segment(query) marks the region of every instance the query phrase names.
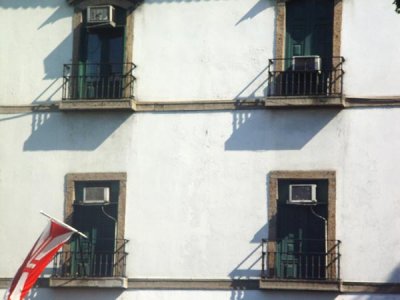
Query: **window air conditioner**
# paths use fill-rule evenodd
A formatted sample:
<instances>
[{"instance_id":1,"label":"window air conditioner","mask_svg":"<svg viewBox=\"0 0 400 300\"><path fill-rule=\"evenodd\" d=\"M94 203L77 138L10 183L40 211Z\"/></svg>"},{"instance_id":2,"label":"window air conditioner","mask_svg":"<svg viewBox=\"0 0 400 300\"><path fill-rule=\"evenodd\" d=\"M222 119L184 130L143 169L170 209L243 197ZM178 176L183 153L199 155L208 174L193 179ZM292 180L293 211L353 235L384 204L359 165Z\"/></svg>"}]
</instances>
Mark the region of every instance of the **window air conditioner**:
<instances>
[{"instance_id":1,"label":"window air conditioner","mask_svg":"<svg viewBox=\"0 0 400 300\"><path fill-rule=\"evenodd\" d=\"M316 189L317 185L315 184L290 184L289 187L289 199L287 203L289 204L306 205L310 205L315 204L317 203L316 194Z\"/></svg>"},{"instance_id":2,"label":"window air conditioner","mask_svg":"<svg viewBox=\"0 0 400 300\"><path fill-rule=\"evenodd\" d=\"M115 26L114 17L115 14L115 10L113 6L109 5L103 5L101 6L89 6L87 9L87 23L89 24L96 25L110 25Z\"/></svg>"},{"instance_id":3,"label":"window air conditioner","mask_svg":"<svg viewBox=\"0 0 400 300\"><path fill-rule=\"evenodd\" d=\"M293 56L292 59L292 70L295 71L320 71L321 69L321 59L319 56L313 55L315 56Z\"/></svg>"},{"instance_id":4,"label":"window air conditioner","mask_svg":"<svg viewBox=\"0 0 400 300\"><path fill-rule=\"evenodd\" d=\"M83 204L108 204L110 201L110 191L109 187L84 187L83 192Z\"/></svg>"}]
</instances>

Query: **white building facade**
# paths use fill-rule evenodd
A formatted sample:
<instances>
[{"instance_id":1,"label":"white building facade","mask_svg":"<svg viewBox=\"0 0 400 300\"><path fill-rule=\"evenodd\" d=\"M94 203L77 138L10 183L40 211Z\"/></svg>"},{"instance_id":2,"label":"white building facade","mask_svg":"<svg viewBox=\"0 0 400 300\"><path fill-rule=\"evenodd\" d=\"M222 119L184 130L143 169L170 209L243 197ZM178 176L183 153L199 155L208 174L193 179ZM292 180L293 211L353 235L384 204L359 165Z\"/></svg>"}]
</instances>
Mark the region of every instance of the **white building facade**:
<instances>
[{"instance_id":1,"label":"white building facade","mask_svg":"<svg viewBox=\"0 0 400 300\"><path fill-rule=\"evenodd\" d=\"M35 0L1 0L0 5L0 68L0 214L0 293L5 292L9 283L47 221L38 212L42 210L76 227L90 236L89 242L74 238L48 267L27 299L245 299L400 299L400 207L397 172L400 167L397 157L400 150L400 87L398 80L400 20L391 1L353 0L198 0Z\"/></svg>"}]
</instances>

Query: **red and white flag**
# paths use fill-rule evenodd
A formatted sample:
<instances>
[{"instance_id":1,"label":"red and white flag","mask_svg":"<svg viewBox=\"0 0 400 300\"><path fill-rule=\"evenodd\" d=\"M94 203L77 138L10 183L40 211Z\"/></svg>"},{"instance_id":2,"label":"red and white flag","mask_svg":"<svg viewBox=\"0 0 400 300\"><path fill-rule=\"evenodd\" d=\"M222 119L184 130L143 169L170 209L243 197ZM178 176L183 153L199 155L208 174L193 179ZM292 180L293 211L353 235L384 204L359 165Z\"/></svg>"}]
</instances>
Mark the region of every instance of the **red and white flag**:
<instances>
[{"instance_id":1,"label":"red and white flag","mask_svg":"<svg viewBox=\"0 0 400 300\"><path fill-rule=\"evenodd\" d=\"M22 300L28 293L42 272L55 255L60 248L72 235L76 230L65 224L65 227L62 222L58 222L53 219L50 219L49 223L44 230L36 242L16 274L12 282L10 287L5 296L5 300Z\"/></svg>"}]
</instances>

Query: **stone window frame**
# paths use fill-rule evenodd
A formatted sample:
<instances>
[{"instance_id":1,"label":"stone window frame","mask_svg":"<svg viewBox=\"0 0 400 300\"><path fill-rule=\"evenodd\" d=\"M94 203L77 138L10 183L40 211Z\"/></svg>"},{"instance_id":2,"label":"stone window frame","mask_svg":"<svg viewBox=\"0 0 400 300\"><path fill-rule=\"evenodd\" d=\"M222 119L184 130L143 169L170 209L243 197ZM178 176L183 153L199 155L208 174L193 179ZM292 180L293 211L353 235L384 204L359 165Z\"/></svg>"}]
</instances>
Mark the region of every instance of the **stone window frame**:
<instances>
[{"instance_id":1,"label":"stone window frame","mask_svg":"<svg viewBox=\"0 0 400 300\"><path fill-rule=\"evenodd\" d=\"M126 203L126 192L127 174L124 172L110 172L108 173L70 173L65 176L66 185L65 192L64 219L67 224L72 224L73 206L75 199L75 183L77 182L110 181L119 181L118 211L117 216L117 232L116 239L125 239L125 225ZM128 286L128 282L127 277L88 277L76 279L55 277L54 276L49 278L49 287L59 287L64 288L68 287L77 288L91 288L95 287L99 288L121 288L126 289ZM70 246L68 243L63 246L63 251L70 251Z\"/></svg>"},{"instance_id":2,"label":"stone window frame","mask_svg":"<svg viewBox=\"0 0 400 300\"><path fill-rule=\"evenodd\" d=\"M141 3L141 1L129 0L68 0L68 3L74 7L73 24L73 49L72 58L74 63L78 62L79 58L80 42L80 35L81 29L83 25L83 17L82 13L88 6L107 5L113 5L118 6L126 10L126 21L124 37L124 62L132 62L133 38L133 12L136 7Z\"/></svg>"},{"instance_id":3,"label":"stone window frame","mask_svg":"<svg viewBox=\"0 0 400 300\"><path fill-rule=\"evenodd\" d=\"M269 96L265 98L265 107L291 107L296 106L300 107L315 106L317 107L322 106L344 107L344 97L326 97L304 96L298 95L300 96ZM286 32L286 3L294 0L276 0L275 13L275 40L273 58L277 60L274 63L274 69L277 71L284 71L285 48ZM333 25L332 57L341 57L341 32L342 22L343 0L334 0Z\"/></svg>"},{"instance_id":4,"label":"stone window frame","mask_svg":"<svg viewBox=\"0 0 400 300\"><path fill-rule=\"evenodd\" d=\"M327 226L327 240L332 241L336 240L336 171L330 170L293 171L289 170L283 170L279 171L271 171L269 175L268 194L268 240L272 241L276 241L277 235L277 217L278 191L278 184L279 180L291 179L296 180L308 179L309 180L328 180L328 203ZM269 252L276 252L276 243L268 243L267 247ZM274 261L269 262L268 268L273 269L274 267ZM328 247L332 247L332 245L328 245Z\"/></svg>"},{"instance_id":5,"label":"stone window frame","mask_svg":"<svg viewBox=\"0 0 400 300\"><path fill-rule=\"evenodd\" d=\"M125 237L125 224L126 202L126 194L127 174L122 172L120 173L71 173L66 175L66 194L64 212L64 219L68 224L72 223L73 210L73 206L75 199L75 182L111 181L119 181L119 189L117 223L117 233L115 238L122 241Z\"/></svg>"}]
</instances>

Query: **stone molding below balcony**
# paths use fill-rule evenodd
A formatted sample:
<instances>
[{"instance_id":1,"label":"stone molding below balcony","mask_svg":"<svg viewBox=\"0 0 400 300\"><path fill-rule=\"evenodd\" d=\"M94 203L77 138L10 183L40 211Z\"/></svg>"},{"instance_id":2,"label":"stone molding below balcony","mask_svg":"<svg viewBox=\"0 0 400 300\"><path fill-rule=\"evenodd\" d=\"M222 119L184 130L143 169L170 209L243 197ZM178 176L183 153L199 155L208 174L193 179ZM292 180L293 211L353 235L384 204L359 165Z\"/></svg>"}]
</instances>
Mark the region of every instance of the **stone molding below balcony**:
<instances>
[{"instance_id":1,"label":"stone molding below balcony","mask_svg":"<svg viewBox=\"0 0 400 300\"><path fill-rule=\"evenodd\" d=\"M374 107L374 106L378 107L387 106L387 107L394 106L399 106L400 104L400 96L396 95L394 96L378 96L356 97L346 97L345 100L345 106L348 107Z\"/></svg>"},{"instance_id":2,"label":"stone molding below balcony","mask_svg":"<svg viewBox=\"0 0 400 300\"><path fill-rule=\"evenodd\" d=\"M338 96L271 96L265 98L265 105L267 108L282 107L316 107L325 106L340 107L344 107L343 101L342 97Z\"/></svg>"},{"instance_id":3,"label":"stone molding below balcony","mask_svg":"<svg viewBox=\"0 0 400 300\"><path fill-rule=\"evenodd\" d=\"M49 280L49 287L76 288L119 288L124 289L128 288L128 279L124 277L111 277L77 278L64 278L50 277Z\"/></svg>"},{"instance_id":4,"label":"stone molding below balcony","mask_svg":"<svg viewBox=\"0 0 400 300\"><path fill-rule=\"evenodd\" d=\"M282 280L272 279L261 279L259 283L259 288L262 290L275 290L298 291L330 292L345 294L348 293L377 294L400 294L400 283L367 282L357 282L339 281L295 280L286 279Z\"/></svg>"},{"instance_id":5,"label":"stone molding below balcony","mask_svg":"<svg viewBox=\"0 0 400 300\"><path fill-rule=\"evenodd\" d=\"M341 288L340 287L340 281L326 281L318 280L320 281L306 280L291 280L261 279L260 282L260 289L271 290L281 290L304 291L313 291L336 292L340 292Z\"/></svg>"},{"instance_id":6,"label":"stone molding below balcony","mask_svg":"<svg viewBox=\"0 0 400 300\"><path fill-rule=\"evenodd\" d=\"M123 99L119 100L111 99L103 99L101 100L64 100L59 103L59 109L62 111L68 111L75 110L73 111L82 110L124 110L133 111L133 101L129 99Z\"/></svg>"}]
</instances>

